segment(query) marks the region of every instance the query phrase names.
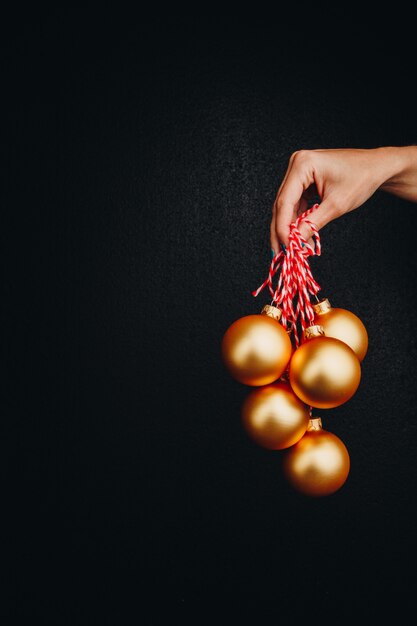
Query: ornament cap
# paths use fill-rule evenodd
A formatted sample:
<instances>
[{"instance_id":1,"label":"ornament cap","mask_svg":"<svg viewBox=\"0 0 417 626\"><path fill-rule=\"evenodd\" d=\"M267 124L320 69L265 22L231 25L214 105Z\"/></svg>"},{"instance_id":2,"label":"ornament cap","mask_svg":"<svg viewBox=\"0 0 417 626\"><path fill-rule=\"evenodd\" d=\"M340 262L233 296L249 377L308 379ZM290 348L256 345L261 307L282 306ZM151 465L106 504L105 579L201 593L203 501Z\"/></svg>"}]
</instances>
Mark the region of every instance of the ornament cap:
<instances>
[{"instance_id":1,"label":"ornament cap","mask_svg":"<svg viewBox=\"0 0 417 626\"><path fill-rule=\"evenodd\" d=\"M307 327L304 332L304 338L307 340L317 337L324 336L325 334L323 327L319 325L312 325L308 327Z\"/></svg>"},{"instance_id":2,"label":"ornament cap","mask_svg":"<svg viewBox=\"0 0 417 626\"><path fill-rule=\"evenodd\" d=\"M308 424L307 431L317 431L322 430L322 421L320 417L316 417L310 419Z\"/></svg>"},{"instance_id":3,"label":"ornament cap","mask_svg":"<svg viewBox=\"0 0 417 626\"><path fill-rule=\"evenodd\" d=\"M266 315L273 318L274 319L278 322L280 321L282 315L282 311L278 307L270 305L266 305L262 308L261 313L262 315Z\"/></svg>"},{"instance_id":4,"label":"ornament cap","mask_svg":"<svg viewBox=\"0 0 417 626\"><path fill-rule=\"evenodd\" d=\"M328 299L326 298L313 305L314 312L318 315L322 315L328 313L332 308L330 303Z\"/></svg>"}]
</instances>

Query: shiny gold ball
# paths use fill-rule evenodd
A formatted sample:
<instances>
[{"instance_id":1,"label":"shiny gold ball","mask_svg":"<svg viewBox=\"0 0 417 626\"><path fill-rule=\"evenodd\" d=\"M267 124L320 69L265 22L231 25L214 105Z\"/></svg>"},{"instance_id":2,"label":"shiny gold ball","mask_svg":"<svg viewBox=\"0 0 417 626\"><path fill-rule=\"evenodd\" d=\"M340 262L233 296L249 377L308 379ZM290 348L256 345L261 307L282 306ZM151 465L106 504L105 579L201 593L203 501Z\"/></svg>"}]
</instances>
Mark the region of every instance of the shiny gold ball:
<instances>
[{"instance_id":1,"label":"shiny gold ball","mask_svg":"<svg viewBox=\"0 0 417 626\"><path fill-rule=\"evenodd\" d=\"M305 434L309 421L309 408L294 393L288 383L278 382L252 391L245 400L242 407L242 422L247 433L256 443L266 448L274 450L281 450L292 446Z\"/></svg>"},{"instance_id":2,"label":"shiny gold ball","mask_svg":"<svg viewBox=\"0 0 417 626\"><path fill-rule=\"evenodd\" d=\"M358 388L361 377L361 368L359 360L351 348L338 339L322 336L307 341L297 348L291 359L289 367L289 381L294 392L302 401L313 407L326 409L336 407L344 403L352 397Z\"/></svg>"},{"instance_id":3,"label":"shiny gold ball","mask_svg":"<svg viewBox=\"0 0 417 626\"><path fill-rule=\"evenodd\" d=\"M315 313L314 323L323 327L326 336L335 338L340 340L347 344L356 354L360 361L364 360L368 347L368 336L367 331L362 321L353 313L347 310L339 308L334 308L330 307L323 307L324 313Z\"/></svg>"},{"instance_id":4,"label":"shiny gold ball","mask_svg":"<svg viewBox=\"0 0 417 626\"><path fill-rule=\"evenodd\" d=\"M221 348L223 361L232 376L241 383L251 386L260 386L268 384L278 379L284 371L288 364L292 351L291 341L286 331L280 323L267 315L257 314L243 317L232 323L223 336Z\"/></svg>"},{"instance_id":5,"label":"shiny gold ball","mask_svg":"<svg viewBox=\"0 0 417 626\"><path fill-rule=\"evenodd\" d=\"M283 461L284 474L291 485L298 491L306 495L315 497L329 495L340 489L347 479L350 468L350 458L345 445L337 436L317 426L313 429L309 428L301 439L291 448L285 454ZM318 417L310 422L321 422Z\"/></svg>"}]
</instances>

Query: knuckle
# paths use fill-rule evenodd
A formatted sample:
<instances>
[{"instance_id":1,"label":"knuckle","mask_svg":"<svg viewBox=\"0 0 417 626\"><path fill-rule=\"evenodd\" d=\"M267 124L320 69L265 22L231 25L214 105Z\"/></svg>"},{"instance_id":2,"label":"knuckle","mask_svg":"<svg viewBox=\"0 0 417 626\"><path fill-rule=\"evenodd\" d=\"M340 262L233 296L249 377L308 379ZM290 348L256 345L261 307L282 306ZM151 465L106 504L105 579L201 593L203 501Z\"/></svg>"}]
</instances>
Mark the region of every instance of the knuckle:
<instances>
[{"instance_id":1,"label":"knuckle","mask_svg":"<svg viewBox=\"0 0 417 626\"><path fill-rule=\"evenodd\" d=\"M275 205L277 213L277 215L280 215L283 211L288 202L285 191L277 198Z\"/></svg>"},{"instance_id":2,"label":"knuckle","mask_svg":"<svg viewBox=\"0 0 417 626\"><path fill-rule=\"evenodd\" d=\"M295 163L304 163L310 160L312 156L313 151L305 149L301 149L293 153L292 158Z\"/></svg>"},{"instance_id":3,"label":"knuckle","mask_svg":"<svg viewBox=\"0 0 417 626\"><path fill-rule=\"evenodd\" d=\"M278 238L282 241L286 239L288 235L288 227L278 226L277 229Z\"/></svg>"},{"instance_id":4,"label":"knuckle","mask_svg":"<svg viewBox=\"0 0 417 626\"><path fill-rule=\"evenodd\" d=\"M284 199L286 194L286 190L284 187L284 189L280 191L280 192L277 196L275 201L274 204L275 211L279 212L280 208L282 207L284 203Z\"/></svg>"}]
</instances>

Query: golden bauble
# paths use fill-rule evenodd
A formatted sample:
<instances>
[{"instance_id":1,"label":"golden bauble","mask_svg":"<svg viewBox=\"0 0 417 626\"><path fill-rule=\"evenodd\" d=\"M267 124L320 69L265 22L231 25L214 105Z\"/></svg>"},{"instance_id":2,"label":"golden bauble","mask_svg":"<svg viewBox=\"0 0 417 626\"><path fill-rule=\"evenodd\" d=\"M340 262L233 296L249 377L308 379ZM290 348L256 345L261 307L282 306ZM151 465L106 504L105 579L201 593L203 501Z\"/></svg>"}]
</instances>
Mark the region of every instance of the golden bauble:
<instances>
[{"instance_id":1,"label":"golden bauble","mask_svg":"<svg viewBox=\"0 0 417 626\"><path fill-rule=\"evenodd\" d=\"M294 393L289 385L283 382L278 382L252 391L245 400L242 407L242 420L245 430L254 441L263 447L274 450L279 450L287 448L295 444L305 434L309 421L309 408Z\"/></svg>"},{"instance_id":2,"label":"golden bauble","mask_svg":"<svg viewBox=\"0 0 417 626\"><path fill-rule=\"evenodd\" d=\"M329 301L326 299L313 306L315 313L314 323L322 326L326 336L338 339L350 346L356 354L361 362L365 356L368 348L368 335L365 327L363 323L356 315L349 311L344 309L331 307Z\"/></svg>"},{"instance_id":3,"label":"golden bauble","mask_svg":"<svg viewBox=\"0 0 417 626\"><path fill-rule=\"evenodd\" d=\"M336 407L344 403L352 397L358 388L361 377L361 368L359 360L353 350L343 342L337 339L324 336L319 336L304 342L294 353L289 364L289 382L296 395L304 402L313 407L326 409Z\"/></svg>"},{"instance_id":4,"label":"golden bauble","mask_svg":"<svg viewBox=\"0 0 417 626\"><path fill-rule=\"evenodd\" d=\"M232 376L241 383L252 386L260 386L268 384L278 379L287 367L291 354L292 347L290 338L280 322L266 314L255 314L243 317L232 323L223 336L221 350L224 363Z\"/></svg>"},{"instance_id":5,"label":"golden bauble","mask_svg":"<svg viewBox=\"0 0 417 626\"><path fill-rule=\"evenodd\" d=\"M321 428L321 418L312 418L304 436L291 448L285 454L283 461L284 474L291 485L298 491L309 496L324 496L332 494L342 487L348 476L350 468L350 459L345 444L335 435Z\"/></svg>"}]
</instances>

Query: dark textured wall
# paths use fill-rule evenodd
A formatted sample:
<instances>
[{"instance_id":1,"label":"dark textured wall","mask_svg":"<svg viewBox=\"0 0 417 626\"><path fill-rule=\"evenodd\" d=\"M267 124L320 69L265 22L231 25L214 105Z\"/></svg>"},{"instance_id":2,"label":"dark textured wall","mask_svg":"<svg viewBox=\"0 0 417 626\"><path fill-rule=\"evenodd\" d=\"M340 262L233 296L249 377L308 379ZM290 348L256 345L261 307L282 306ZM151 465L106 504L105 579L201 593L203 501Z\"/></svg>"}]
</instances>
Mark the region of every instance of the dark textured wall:
<instances>
[{"instance_id":1,"label":"dark textured wall","mask_svg":"<svg viewBox=\"0 0 417 626\"><path fill-rule=\"evenodd\" d=\"M5 333L14 409L2 445L7 484L14 498L18 539L13 545L8 601L1 608L11 623L28 623L28 618L41 617L43 624L138 624L146 606L155 612L142 623L172 623L156 618L163 611L177 621L191 614L196 625L210 607L219 611L216 623L234 623L221 604L236 617L265 607L276 624L276 617L373 616L413 605L416 584L406 565L416 559L415 520L417 476L416 453L416 205L379 192L362 207L322 230L322 256L311 261L314 274L332 304L352 310L366 323L370 342L358 393L342 407L321 413L325 427L344 439L351 457L351 472L345 487L332 497L313 500L295 494L281 477L281 455L256 447L241 430L239 410L248 389L231 380L220 361L219 348L224 330L238 317L259 311L268 296L252 297L250 292L265 278L269 261L269 226L271 206L291 152L299 148L368 147L416 143L417 120L409 83L396 73L400 48L384 53L383 38L369 43L359 25L352 25L350 35L360 59L352 58L335 36L324 44L295 27L278 36L269 21L219 23L214 19L142 21L110 12L87 19L70 13L26 20L10 43L8 63L13 84L10 94L10 162L17 177L10 177L7 218L18 231L23 251L7 242L6 306L14 299L16 333ZM19 472L13 473L7 460L17 440Z\"/></svg>"}]
</instances>

